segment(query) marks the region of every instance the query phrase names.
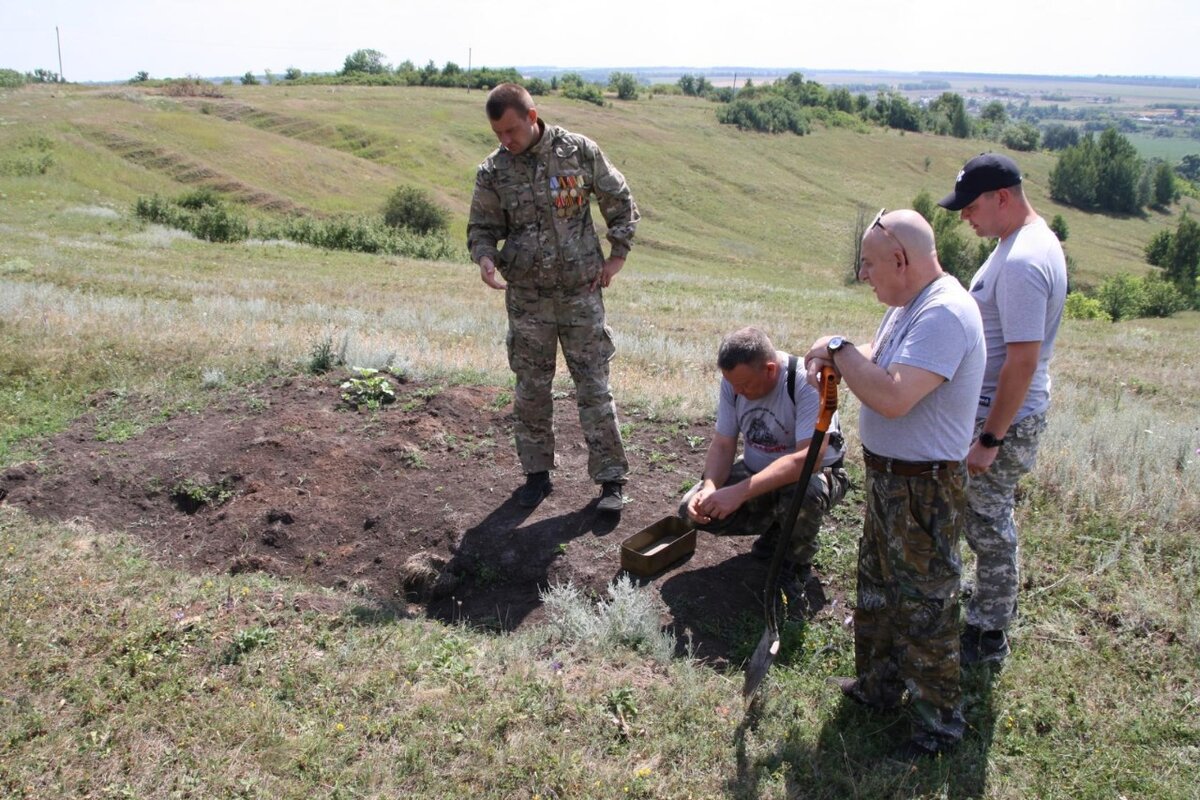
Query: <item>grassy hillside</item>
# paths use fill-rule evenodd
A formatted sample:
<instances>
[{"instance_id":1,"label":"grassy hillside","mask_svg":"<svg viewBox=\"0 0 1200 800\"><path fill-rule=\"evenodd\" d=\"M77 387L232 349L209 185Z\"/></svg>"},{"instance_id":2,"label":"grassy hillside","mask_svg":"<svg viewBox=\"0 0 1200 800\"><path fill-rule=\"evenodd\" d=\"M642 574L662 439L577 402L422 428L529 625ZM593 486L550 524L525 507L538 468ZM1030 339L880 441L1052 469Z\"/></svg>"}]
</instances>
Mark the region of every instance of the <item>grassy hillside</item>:
<instances>
[{"instance_id":1,"label":"grassy hillside","mask_svg":"<svg viewBox=\"0 0 1200 800\"><path fill-rule=\"evenodd\" d=\"M969 677L971 731L961 753L909 772L880 765L875 739L899 721L846 712L822 682L849 664L849 633L832 618L806 629L793 662L772 673L776 688L759 718L741 719L740 673L720 674L687 659L657 660L619 648L563 647L539 633L492 635L420 621L364 619L349 596L254 575L187 575L150 561L126 532L36 523L6 508L0 514L0 788L3 796L482 797L1192 797L1200 775L1200 593L1197 319L1193 312L1168 320L1065 324L1054 366L1056 409L1037 469L1022 490L1024 593L1014 655L1002 672ZM299 370L325 341L358 366L398 361L421 375L506 383L503 304L467 261L432 263L264 243L216 245L136 221L130 211L136 197L210 185L245 203L252 215L373 213L400 183L426 188L454 211L453 234L461 242L475 166L494 145L477 93L433 90L263 86L222 88L226 99L174 99L126 88L30 87L0 94L0 163L47 151L53 160L45 174L0 169L0 469L39 456L39 441L90 408L99 414L97 436L127 436L262 376ZM823 332L868 337L881 311L868 290L847 284L850 235L858 208L903 207L922 189L939 197L982 143L879 131L820 130L808 137L750 135L716 124L709 102L661 96L603 109L548 97L543 117L594 137L629 178L645 217L632 258L605 297L621 348L613 370L618 402L680 417L711 411L714 346L726 330L759 323L783 346L798 350ZM1154 232L1175 225L1179 211L1120 220L1057 207L1044 196L1051 156L1021 155L1038 211L1065 216L1081 280L1145 270L1140 252ZM839 582L849 582L854 541L829 543Z\"/></svg>"}]
</instances>

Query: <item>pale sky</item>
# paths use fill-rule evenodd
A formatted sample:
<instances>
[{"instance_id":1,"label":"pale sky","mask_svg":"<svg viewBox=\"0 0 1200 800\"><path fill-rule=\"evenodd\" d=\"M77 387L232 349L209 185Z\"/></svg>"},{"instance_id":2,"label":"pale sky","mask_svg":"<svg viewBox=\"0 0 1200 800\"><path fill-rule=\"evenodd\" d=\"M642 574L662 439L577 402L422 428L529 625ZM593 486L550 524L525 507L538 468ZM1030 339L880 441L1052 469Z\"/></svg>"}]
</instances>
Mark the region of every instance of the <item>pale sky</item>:
<instances>
[{"instance_id":1,"label":"pale sky","mask_svg":"<svg viewBox=\"0 0 1200 800\"><path fill-rule=\"evenodd\" d=\"M63 75L73 82L125 80L144 70L153 77L220 76L298 68L305 72L335 72L354 49L381 50L393 66L403 60L494 67L542 65L561 67L739 66L773 68L1084 75L1200 76L1200 3L1195 0L1010 0L991 3L939 0L901 2L878 0L758 0L749 4L661 0L501 3L478 0L355 0L336 2L261 0L0 0L0 68L59 71L55 27L61 38Z\"/></svg>"}]
</instances>

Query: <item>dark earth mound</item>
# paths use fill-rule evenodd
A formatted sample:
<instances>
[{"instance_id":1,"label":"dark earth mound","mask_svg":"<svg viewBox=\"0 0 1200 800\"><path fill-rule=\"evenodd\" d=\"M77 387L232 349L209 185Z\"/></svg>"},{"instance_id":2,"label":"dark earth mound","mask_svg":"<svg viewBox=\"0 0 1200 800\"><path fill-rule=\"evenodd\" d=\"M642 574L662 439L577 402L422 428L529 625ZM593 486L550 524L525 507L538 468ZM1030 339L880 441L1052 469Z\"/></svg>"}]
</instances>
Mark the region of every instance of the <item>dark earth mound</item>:
<instances>
[{"instance_id":1,"label":"dark earth mound","mask_svg":"<svg viewBox=\"0 0 1200 800\"><path fill-rule=\"evenodd\" d=\"M40 518L86 520L99 530L123 530L143 540L152 556L170 566L206 572L260 571L315 584L348 589L389 610L508 630L542 618L538 589L567 580L602 597L608 584L620 575L620 542L674 510L686 482L700 473L712 428L708 423L683 424L653 419L635 409L619 408L632 470L625 510L618 516L596 511L598 489L587 476L585 449L572 396L555 396L558 460L552 493L532 512L517 506L514 493L523 480L512 443L509 392L498 387L395 383L396 401L378 411L348 409L340 397L343 374L286 378L230 392L201 412L177 414L120 442L98 440L116 396L94 397L92 411L46 445L42 460L9 468L0 478L0 500ZM694 555L643 582L662 595L667 611L664 621L683 641L690 637L696 656L718 666L742 658L761 632L761 595L766 566L749 555L750 538L699 535ZM841 613L843 590L834 586L828 613Z\"/></svg>"}]
</instances>

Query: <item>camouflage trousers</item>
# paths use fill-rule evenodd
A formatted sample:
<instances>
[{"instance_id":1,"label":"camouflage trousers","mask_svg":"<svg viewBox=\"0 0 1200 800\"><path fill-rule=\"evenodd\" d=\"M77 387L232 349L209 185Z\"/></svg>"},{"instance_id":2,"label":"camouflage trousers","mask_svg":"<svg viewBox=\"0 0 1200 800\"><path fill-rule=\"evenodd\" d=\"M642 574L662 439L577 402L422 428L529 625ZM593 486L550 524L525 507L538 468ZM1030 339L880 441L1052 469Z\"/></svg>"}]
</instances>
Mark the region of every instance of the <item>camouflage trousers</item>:
<instances>
[{"instance_id":1,"label":"camouflage trousers","mask_svg":"<svg viewBox=\"0 0 1200 800\"><path fill-rule=\"evenodd\" d=\"M1036 414L1021 420L1010 427L991 467L984 473L970 477L967 488L968 512L966 518L965 537L976 558L976 585L966 605L966 622L984 630L1006 630L1015 614L1019 579L1018 552L1018 532L1014 521L1015 492L1018 480L1035 466L1039 438L1046 426L1046 414ZM975 429L976 437L982 430L984 420L978 420Z\"/></svg>"},{"instance_id":2,"label":"camouflage trousers","mask_svg":"<svg viewBox=\"0 0 1200 800\"><path fill-rule=\"evenodd\" d=\"M601 292L587 290L564 292L517 288L510 284L505 292L508 317L507 350L509 364L515 376L514 434L518 456L525 474L553 469L555 448L552 389L559 343L574 384L580 422L589 452L588 473L595 482L624 482L628 469L609 380L609 364L616 350L607 324Z\"/></svg>"},{"instance_id":3,"label":"camouflage trousers","mask_svg":"<svg viewBox=\"0 0 1200 800\"><path fill-rule=\"evenodd\" d=\"M966 466L911 478L866 468L866 514L858 555L857 604L854 611L856 671L860 689L869 703L882 709L897 706L907 688L914 714L913 738L924 746L937 748L960 740L966 727L961 708L958 614L961 565L958 548L965 507Z\"/></svg>"},{"instance_id":4,"label":"camouflage trousers","mask_svg":"<svg viewBox=\"0 0 1200 800\"><path fill-rule=\"evenodd\" d=\"M795 564L812 564L819 549L818 535L823 516L844 497L849 485L849 478L843 467L827 467L812 475L791 536L789 557ZM678 509L679 516L699 529L721 535L761 535L781 531L795 493L794 484L751 498L728 517L699 526L688 517L687 507L692 498L704 484L701 480L683 496ZM731 485L747 479L753 474L739 457L733 465L725 485Z\"/></svg>"}]
</instances>

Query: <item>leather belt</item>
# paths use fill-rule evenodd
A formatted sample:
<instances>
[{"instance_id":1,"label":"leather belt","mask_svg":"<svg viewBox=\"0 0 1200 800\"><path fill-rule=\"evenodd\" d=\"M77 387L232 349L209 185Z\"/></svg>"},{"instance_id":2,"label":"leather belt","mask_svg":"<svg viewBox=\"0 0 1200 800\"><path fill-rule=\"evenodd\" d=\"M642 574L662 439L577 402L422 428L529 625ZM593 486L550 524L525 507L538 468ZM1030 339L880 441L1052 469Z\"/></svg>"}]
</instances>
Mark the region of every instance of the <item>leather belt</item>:
<instances>
[{"instance_id":1,"label":"leather belt","mask_svg":"<svg viewBox=\"0 0 1200 800\"><path fill-rule=\"evenodd\" d=\"M950 472L961 467L962 461L931 461L917 462L886 458L874 454L864 448L864 462L866 466L877 471L886 472L904 477L935 476L940 472Z\"/></svg>"}]
</instances>

